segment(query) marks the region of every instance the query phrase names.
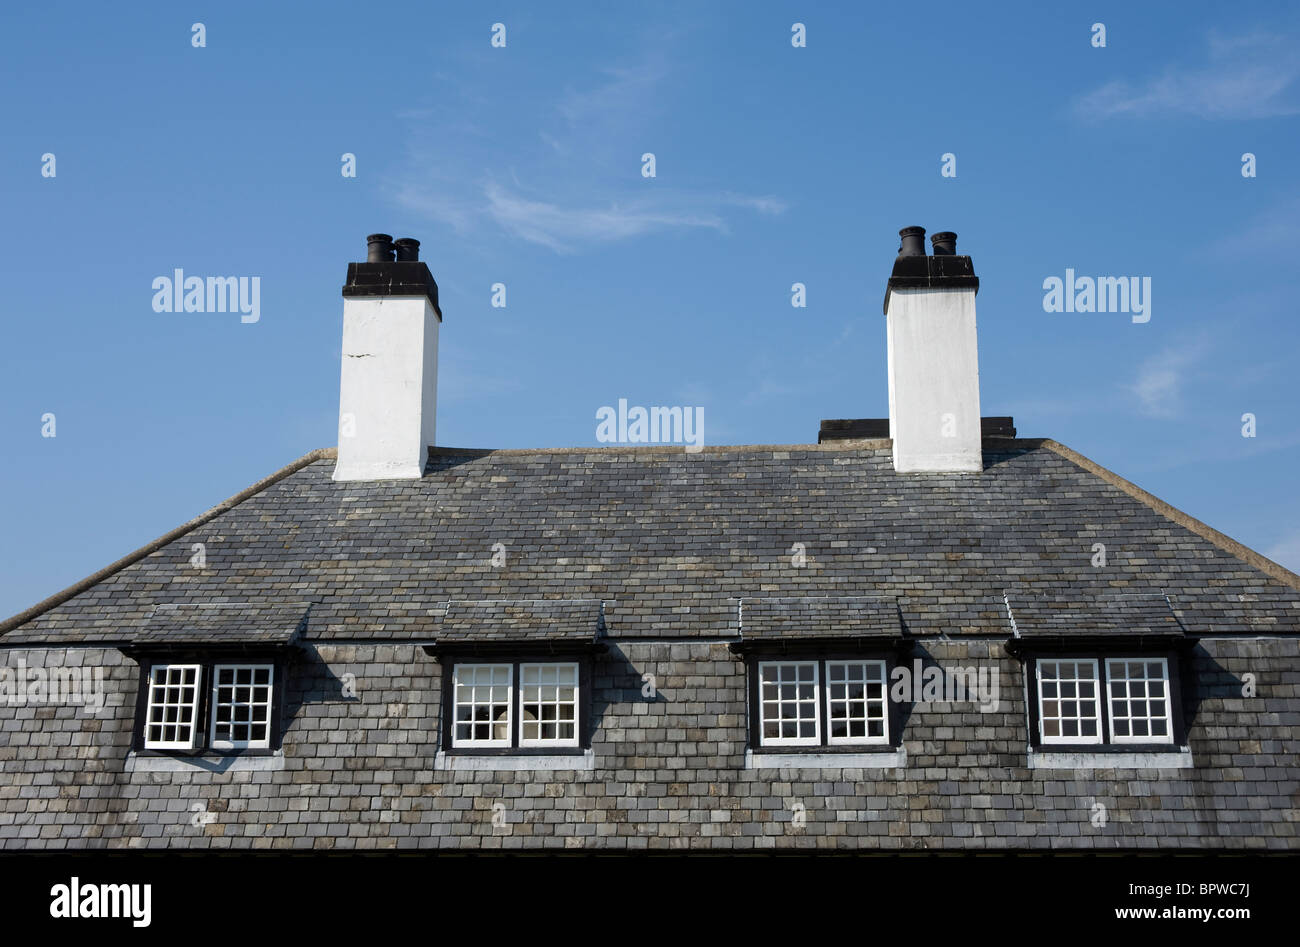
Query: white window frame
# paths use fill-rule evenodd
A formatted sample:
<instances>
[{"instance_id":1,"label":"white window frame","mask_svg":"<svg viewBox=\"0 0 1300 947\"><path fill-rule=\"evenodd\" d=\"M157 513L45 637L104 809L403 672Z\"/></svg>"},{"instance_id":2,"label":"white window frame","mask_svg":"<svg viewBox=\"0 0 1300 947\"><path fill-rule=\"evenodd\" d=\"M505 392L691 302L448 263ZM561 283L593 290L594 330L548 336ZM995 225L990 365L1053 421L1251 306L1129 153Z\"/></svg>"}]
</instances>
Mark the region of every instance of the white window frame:
<instances>
[{"instance_id":1,"label":"white window frame","mask_svg":"<svg viewBox=\"0 0 1300 947\"><path fill-rule=\"evenodd\" d=\"M826 708L826 730L827 746L858 745L889 745L891 741L889 712L890 708L888 672L886 661L880 660L857 659L826 659L823 663L825 667L824 689ZM866 718L856 718L852 714L846 719L850 723L857 719L862 719L869 731L869 724L878 719L882 725L882 734L874 738L868 734L861 737L847 736L837 737L833 734L832 691L833 683L830 672L831 666L862 667L877 669L878 679L867 678L866 684L878 683L881 687L880 699L863 697L867 714ZM876 703L880 703L882 718L876 718L869 714ZM850 705L856 701L846 698Z\"/></svg>"},{"instance_id":2,"label":"white window frame","mask_svg":"<svg viewBox=\"0 0 1300 947\"><path fill-rule=\"evenodd\" d=\"M517 685L519 710L518 731L518 747L523 748L549 747L566 748L578 747L580 742L581 686L581 670L578 662L520 662L519 667L519 680ZM573 734L572 738L559 738L549 739L540 737L529 739L524 737L525 723L542 723L546 721L525 721L524 709L527 702L524 692L526 686L551 686L546 684L528 685L525 681L525 670L531 668L543 669L552 667L571 669L573 677L572 682L573 697L572 701L573 713L572 724ZM571 685L557 683L556 688ZM537 703L553 703L540 701Z\"/></svg>"},{"instance_id":3,"label":"white window frame","mask_svg":"<svg viewBox=\"0 0 1300 947\"><path fill-rule=\"evenodd\" d=\"M453 748L466 749L512 748L513 721L516 696L513 662L460 662L453 665L451 688L451 724L450 740ZM458 737L460 720L458 712L460 707L493 706L497 703L490 698L485 702L472 700L467 704L459 700L462 670L496 669L503 667L506 671L506 715L503 722L505 737L500 739L491 738L481 739ZM490 681L485 685L474 683L465 686L476 688L486 687L490 689L498 685ZM488 721L490 729L494 729L498 721ZM472 718L469 722L472 731L475 722Z\"/></svg>"},{"instance_id":4,"label":"white window frame","mask_svg":"<svg viewBox=\"0 0 1300 947\"><path fill-rule=\"evenodd\" d=\"M203 668L202 664L180 663L156 663L150 666L146 697L142 735L144 748L151 750L192 750L196 748L200 730L200 697L203 691ZM173 687L193 687L193 698L188 704L190 712L189 731L189 740L151 740L149 736L152 725L154 707L186 707L186 703L172 703L165 700L160 703L155 701L155 687L164 690ZM158 683L158 676L161 671L165 675L172 671L184 672L193 670L195 677L193 685ZM183 726L183 724L160 721L159 726Z\"/></svg>"},{"instance_id":5,"label":"white window frame","mask_svg":"<svg viewBox=\"0 0 1300 947\"><path fill-rule=\"evenodd\" d=\"M1117 744L1150 744L1163 743L1172 744L1174 740L1173 729L1172 700L1170 692L1170 676L1167 658L1134 656L1106 658L1106 693L1108 725L1110 742ZM1165 708L1163 717L1146 716L1137 718L1126 716L1126 720L1143 719L1148 720L1164 719L1166 736L1160 737L1149 734L1144 736L1116 736L1115 731L1115 702L1119 700L1131 702L1134 698L1129 696L1127 685L1125 696L1117 699L1113 694L1111 672L1112 664L1138 663L1144 665L1142 680L1148 684L1154 679L1146 677L1145 664L1160 663L1163 675L1162 681L1163 693L1158 699L1163 700ZM1148 703L1152 699L1149 693L1144 697L1136 698ZM1128 683L1127 668L1123 680Z\"/></svg>"},{"instance_id":6,"label":"white window frame","mask_svg":"<svg viewBox=\"0 0 1300 947\"><path fill-rule=\"evenodd\" d=\"M1102 744L1104 740L1102 714L1102 703L1105 698L1105 683L1100 674L1098 658L1056 658L1036 659L1035 671L1038 708L1038 720L1039 740L1042 745L1059 745L1063 744L1084 745ZM1095 734L1090 737L1081 734L1072 736L1061 735L1046 736L1044 724L1047 718L1044 713L1043 675L1042 671L1044 664L1059 665L1064 663L1091 666L1094 689L1092 700L1095 706ZM1062 698L1059 692L1060 679L1056 678L1058 693L1054 700L1081 700L1077 694L1072 698ZM1089 719L1081 716L1064 718L1054 715L1050 718L1056 720L1071 719ZM1083 679L1075 678L1076 682Z\"/></svg>"},{"instance_id":7,"label":"white window frame","mask_svg":"<svg viewBox=\"0 0 1300 947\"><path fill-rule=\"evenodd\" d=\"M271 743L276 680L274 663L223 663L213 664L208 713L209 717L209 748L215 750L270 749ZM250 728L256 723L265 723L265 738L258 740L244 740L218 739L216 734L219 724L217 711L219 704L218 696L222 671L237 672L241 670L257 671L268 670L268 683L264 685L253 683L246 685L251 688L266 687L266 701L247 701L249 708L265 708L265 718L260 719L250 715L248 723ZM240 721L231 720L224 725L229 727ZM246 702L229 702L234 706L241 706ZM234 687L245 685L233 684L223 686Z\"/></svg>"},{"instance_id":8,"label":"white window frame","mask_svg":"<svg viewBox=\"0 0 1300 947\"><path fill-rule=\"evenodd\" d=\"M757 694L759 745L772 747L821 746L822 705L821 672L821 660L773 660L757 662ZM767 737L766 725L769 721L766 710L768 704L779 704L788 702L782 700L779 693L776 701L765 701L764 696L764 669L771 667L813 667L813 710L814 735L810 737ZM780 688L782 684L779 674L775 685ZM778 725L785 718L776 718ZM797 703L807 703L797 699ZM792 718L800 721L805 718ZM794 682L798 686L797 676Z\"/></svg>"}]
</instances>

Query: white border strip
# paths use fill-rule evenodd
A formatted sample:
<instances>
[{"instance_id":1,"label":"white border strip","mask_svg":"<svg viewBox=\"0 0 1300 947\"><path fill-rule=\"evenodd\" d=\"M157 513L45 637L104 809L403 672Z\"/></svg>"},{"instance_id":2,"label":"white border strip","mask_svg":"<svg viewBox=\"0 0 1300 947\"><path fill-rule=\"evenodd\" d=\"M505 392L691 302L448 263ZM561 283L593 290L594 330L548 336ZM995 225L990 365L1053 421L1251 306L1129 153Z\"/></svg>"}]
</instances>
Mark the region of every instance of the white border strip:
<instances>
[{"instance_id":1,"label":"white border strip","mask_svg":"<svg viewBox=\"0 0 1300 947\"><path fill-rule=\"evenodd\" d=\"M240 754L222 755L205 754L199 756L143 755L131 750L125 760L125 773L182 773L193 774L200 771L216 774L231 772L256 772L279 771L285 769L285 759L283 749L270 754L244 755Z\"/></svg>"},{"instance_id":2,"label":"white border strip","mask_svg":"<svg viewBox=\"0 0 1300 947\"><path fill-rule=\"evenodd\" d=\"M1146 752L1116 753L1041 751L1030 750L1028 756L1028 769L1092 770L1133 770L1186 769L1195 766L1189 746L1173 752Z\"/></svg>"},{"instance_id":3,"label":"white border strip","mask_svg":"<svg viewBox=\"0 0 1300 947\"><path fill-rule=\"evenodd\" d=\"M580 754L556 755L485 755L450 754L440 749L435 755L434 770L468 771L589 771L595 768L595 754L589 749Z\"/></svg>"},{"instance_id":4,"label":"white border strip","mask_svg":"<svg viewBox=\"0 0 1300 947\"><path fill-rule=\"evenodd\" d=\"M770 769L790 770L795 769L888 769L903 768L906 764L906 750L901 747L895 750L857 753L756 753L752 750L745 750L745 770Z\"/></svg>"}]
</instances>

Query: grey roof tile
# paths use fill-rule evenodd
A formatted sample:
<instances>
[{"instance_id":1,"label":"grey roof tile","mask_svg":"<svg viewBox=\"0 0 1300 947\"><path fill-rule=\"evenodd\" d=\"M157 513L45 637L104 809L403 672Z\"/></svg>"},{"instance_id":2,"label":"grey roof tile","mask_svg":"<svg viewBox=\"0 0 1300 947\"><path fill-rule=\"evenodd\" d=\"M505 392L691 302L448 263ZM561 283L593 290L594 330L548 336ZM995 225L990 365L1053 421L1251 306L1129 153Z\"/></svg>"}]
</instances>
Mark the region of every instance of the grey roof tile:
<instances>
[{"instance_id":1,"label":"grey roof tile","mask_svg":"<svg viewBox=\"0 0 1300 947\"><path fill-rule=\"evenodd\" d=\"M422 480L335 483L329 458L309 463L173 541L1 636L0 643L115 641L140 634L159 604L313 601L306 639L433 639L447 601L604 600L607 634L613 638L734 637L737 598L896 598L909 636L1008 634L1004 589L1087 602L1108 594L1169 595L1188 634L1289 633L1300 629L1300 590L1181 524L1056 450L1023 441L985 452L986 468L979 474L897 474L886 445L842 443L801 447L712 449L698 454L629 448L479 452L439 449ZM191 566L191 544L206 543L206 568ZM1096 542L1107 546L1107 566L1091 565Z\"/></svg>"},{"instance_id":2,"label":"grey roof tile","mask_svg":"<svg viewBox=\"0 0 1300 947\"><path fill-rule=\"evenodd\" d=\"M504 600L471 602L459 601L449 602L436 632L437 642L489 641L568 640L594 639L603 629L602 603L595 599L581 600L536 600L526 601Z\"/></svg>"},{"instance_id":3,"label":"grey roof tile","mask_svg":"<svg viewBox=\"0 0 1300 947\"><path fill-rule=\"evenodd\" d=\"M740 629L742 637L747 640L779 638L901 638L902 630L897 601L865 598L787 597L778 598L742 599L740 603Z\"/></svg>"},{"instance_id":4,"label":"grey roof tile","mask_svg":"<svg viewBox=\"0 0 1300 947\"><path fill-rule=\"evenodd\" d=\"M1087 600L1075 594L1040 595L1020 590L1009 590L1005 596L1015 637L1024 639L1098 637L1107 638L1180 638L1186 636L1167 596L1158 593L1127 594L1104 591Z\"/></svg>"},{"instance_id":5,"label":"grey roof tile","mask_svg":"<svg viewBox=\"0 0 1300 947\"><path fill-rule=\"evenodd\" d=\"M213 602L209 603L158 604L139 629L132 630L128 641L132 646L223 644L288 644L306 629L310 607L309 603L292 603L288 604Z\"/></svg>"}]
</instances>

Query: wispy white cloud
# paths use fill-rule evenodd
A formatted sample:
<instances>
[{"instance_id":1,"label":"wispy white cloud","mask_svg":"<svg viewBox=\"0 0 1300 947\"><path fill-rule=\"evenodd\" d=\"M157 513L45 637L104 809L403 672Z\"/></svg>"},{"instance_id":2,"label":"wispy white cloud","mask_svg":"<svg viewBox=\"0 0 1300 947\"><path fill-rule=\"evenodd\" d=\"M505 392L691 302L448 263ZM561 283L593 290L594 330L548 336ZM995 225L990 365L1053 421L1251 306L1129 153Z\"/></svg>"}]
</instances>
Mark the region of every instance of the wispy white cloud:
<instances>
[{"instance_id":1,"label":"wispy white cloud","mask_svg":"<svg viewBox=\"0 0 1300 947\"><path fill-rule=\"evenodd\" d=\"M388 185L389 195L398 205L465 236L487 239L502 234L562 253L672 230L708 230L724 235L743 213L772 216L784 213L788 204L776 196L720 190L671 188L661 181L646 182L639 174L640 144L652 119L672 106L671 70L662 52L653 48L631 64L608 67L585 89L566 88L540 106L532 104L539 126L532 136L519 136L516 117L502 114L496 122L457 126L458 149L448 154L444 134L428 136L426 128L444 129L457 113L446 103L436 111L408 112L414 139L406 169Z\"/></svg>"},{"instance_id":2,"label":"wispy white cloud","mask_svg":"<svg viewBox=\"0 0 1300 947\"><path fill-rule=\"evenodd\" d=\"M466 193L460 184L410 181L393 194L397 202L408 209L463 233L493 224L515 237L546 247L558 253L572 253L588 245L596 245L667 230L703 228L725 233L730 231L724 211L737 208L768 216L783 213L788 205L774 197L660 190L654 197L607 197L603 200L567 203L525 194L516 176L512 174L513 188L490 179Z\"/></svg>"},{"instance_id":3,"label":"wispy white cloud","mask_svg":"<svg viewBox=\"0 0 1300 947\"><path fill-rule=\"evenodd\" d=\"M644 115L661 102L656 90L670 74L668 64L656 50L634 64L609 67L602 70L604 80L588 89L567 91L556 104L556 110L572 126L594 123L605 125L612 119L635 119Z\"/></svg>"},{"instance_id":4,"label":"wispy white cloud","mask_svg":"<svg viewBox=\"0 0 1300 947\"><path fill-rule=\"evenodd\" d=\"M1261 255L1274 256L1286 255L1289 260L1295 247L1300 241L1300 195L1293 195L1275 201L1259 213L1249 218L1238 228L1210 242L1203 253L1207 258L1216 259L1250 257L1258 260Z\"/></svg>"},{"instance_id":5,"label":"wispy white cloud","mask_svg":"<svg viewBox=\"0 0 1300 947\"><path fill-rule=\"evenodd\" d=\"M1159 75L1141 82L1113 81L1087 94L1077 102L1077 111L1086 118L1101 119L1119 116L1145 117L1162 114L1185 115L1208 119L1244 119L1300 114L1300 101L1294 91L1300 72L1300 47L1295 38L1258 32L1230 37L1211 34L1208 40L1208 63L1195 67L1171 65Z\"/></svg>"},{"instance_id":6,"label":"wispy white cloud","mask_svg":"<svg viewBox=\"0 0 1300 947\"><path fill-rule=\"evenodd\" d=\"M717 196L715 200L721 205L738 207L752 210L765 215L778 215L784 213L788 206L786 202L771 196L751 196L735 194L727 192Z\"/></svg>"},{"instance_id":7,"label":"wispy white cloud","mask_svg":"<svg viewBox=\"0 0 1300 947\"><path fill-rule=\"evenodd\" d=\"M724 220L714 213L679 211L665 206L662 200L640 199L627 204L612 202L605 206L564 206L552 202L528 199L495 183L489 183L484 190L487 214L506 231L518 237L562 253L572 252L578 245L624 239L660 230L678 228L709 228L720 231L726 231Z\"/></svg>"},{"instance_id":8,"label":"wispy white cloud","mask_svg":"<svg viewBox=\"0 0 1300 947\"><path fill-rule=\"evenodd\" d=\"M1135 381L1127 387L1137 397L1141 412L1149 417L1166 418L1176 417L1182 408L1183 390L1189 374L1208 352L1208 344L1203 336L1179 346L1168 347L1147 359L1140 366Z\"/></svg>"}]
</instances>

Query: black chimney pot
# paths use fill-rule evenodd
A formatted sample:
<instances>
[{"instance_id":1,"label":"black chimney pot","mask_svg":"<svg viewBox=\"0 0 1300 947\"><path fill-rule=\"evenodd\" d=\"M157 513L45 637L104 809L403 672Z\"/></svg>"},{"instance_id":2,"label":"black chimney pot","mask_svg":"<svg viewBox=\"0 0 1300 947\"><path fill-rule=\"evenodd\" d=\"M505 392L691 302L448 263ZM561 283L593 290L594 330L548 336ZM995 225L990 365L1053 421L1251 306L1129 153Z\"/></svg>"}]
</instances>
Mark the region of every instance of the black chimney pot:
<instances>
[{"instance_id":1,"label":"black chimney pot","mask_svg":"<svg viewBox=\"0 0 1300 947\"><path fill-rule=\"evenodd\" d=\"M393 238L386 234L371 234L366 237L368 249L367 258L368 263L392 262L394 258Z\"/></svg>"},{"instance_id":2,"label":"black chimney pot","mask_svg":"<svg viewBox=\"0 0 1300 947\"><path fill-rule=\"evenodd\" d=\"M899 257L922 257L926 256L924 244L925 228L917 226L903 228L899 232L901 243Z\"/></svg>"},{"instance_id":3,"label":"black chimney pot","mask_svg":"<svg viewBox=\"0 0 1300 947\"><path fill-rule=\"evenodd\" d=\"M934 255L956 255L956 243L957 235L953 232L940 232L932 235L931 239Z\"/></svg>"},{"instance_id":4,"label":"black chimney pot","mask_svg":"<svg viewBox=\"0 0 1300 947\"><path fill-rule=\"evenodd\" d=\"M419 258L419 250L420 242L412 238L402 238L393 242L396 249L396 258L398 262L418 262Z\"/></svg>"}]
</instances>

